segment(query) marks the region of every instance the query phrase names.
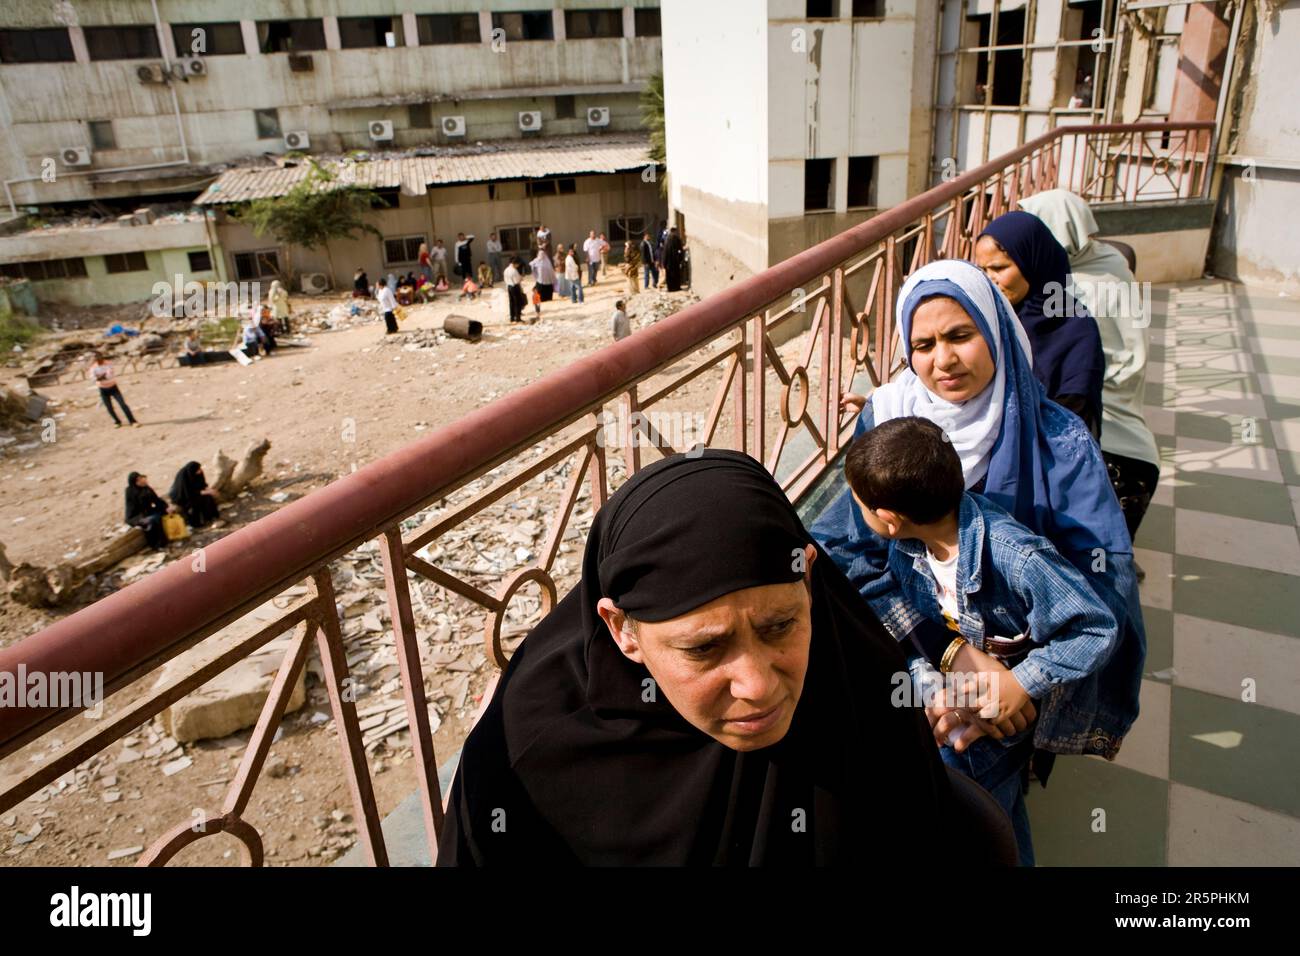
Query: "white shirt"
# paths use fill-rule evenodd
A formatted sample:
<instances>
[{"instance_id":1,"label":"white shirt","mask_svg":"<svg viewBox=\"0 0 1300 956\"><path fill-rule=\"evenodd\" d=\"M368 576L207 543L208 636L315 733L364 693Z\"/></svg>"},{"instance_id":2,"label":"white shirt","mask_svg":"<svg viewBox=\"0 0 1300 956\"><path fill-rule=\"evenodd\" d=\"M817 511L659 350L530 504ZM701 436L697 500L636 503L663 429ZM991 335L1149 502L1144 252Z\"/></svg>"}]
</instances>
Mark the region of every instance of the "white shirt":
<instances>
[{"instance_id":1,"label":"white shirt","mask_svg":"<svg viewBox=\"0 0 1300 956\"><path fill-rule=\"evenodd\" d=\"M521 284L522 278L521 274L512 263L505 268L503 275L505 283L509 286L516 286Z\"/></svg>"},{"instance_id":2,"label":"white shirt","mask_svg":"<svg viewBox=\"0 0 1300 956\"><path fill-rule=\"evenodd\" d=\"M951 630L958 630L957 623L960 618L956 578L959 549L954 549L952 556L946 561L940 561L927 549L926 560L938 586L938 597L941 609Z\"/></svg>"},{"instance_id":3,"label":"white shirt","mask_svg":"<svg viewBox=\"0 0 1300 956\"><path fill-rule=\"evenodd\" d=\"M598 238L594 237L584 241L583 248L588 260L591 261L600 258L601 243Z\"/></svg>"},{"instance_id":4,"label":"white shirt","mask_svg":"<svg viewBox=\"0 0 1300 956\"><path fill-rule=\"evenodd\" d=\"M382 312L391 312L396 310L397 304L395 297L391 289L386 286L379 288L377 298L379 307Z\"/></svg>"},{"instance_id":5,"label":"white shirt","mask_svg":"<svg viewBox=\"0 0 1300 956\"><path fill-rule=\"evenodd\" d=\"M430 255L433 260L445 262L447 251L444 246L435 246L430 251Z\"/></svg>"},{"instance_id":6,"label":"white shirt","mask_svg":"<svg viewBox=\"0 0 1300 956\"><path fill-rule=\"evenodd\" d=\"M611 331L614 339L617 341L630 335L631 331L629 318L625 312L621 310L616 310L612 316Z\"/></svg>"},{"instance_id":7,"label":"white shirt","mask_svg":"<svg viewBox=\"0 0 1300 956\"><path fill-rule=\"evenodd\" d=\"M498 240L489 238L486 243L486 253L500 253L503 248L501 242Z\"/></svg>"},{"instance_id":8,"label":"white shirt","mask_svg":"<svg viewBox=\"0 0 1300 956\"><path fill-rule=\"evenodd\" d=\"M578 281L581 277L579 266L572 252L567 255L565 262L565 278L572 281Z\"/></svg>"}]
</instances>

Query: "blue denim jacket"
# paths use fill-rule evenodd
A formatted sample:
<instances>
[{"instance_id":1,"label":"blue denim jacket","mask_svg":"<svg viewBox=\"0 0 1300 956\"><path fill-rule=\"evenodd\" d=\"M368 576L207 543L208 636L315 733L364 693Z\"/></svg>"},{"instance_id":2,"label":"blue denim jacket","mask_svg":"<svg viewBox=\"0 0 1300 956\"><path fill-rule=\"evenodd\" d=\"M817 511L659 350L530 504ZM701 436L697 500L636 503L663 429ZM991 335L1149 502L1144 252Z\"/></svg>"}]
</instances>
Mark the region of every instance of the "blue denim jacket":
<instances>
[{"instance_id":1,"label":"blue denim jacket","mask_svg":"<svg viewBox=\"0 0 1300 956\"><path fill-rule=\"evenodd\" d=\"M962 497L959 514L959 555L956 575L960 635L983 651L988 637L1028 634L1037 645L1010 671L1039 706L1039 717L1034 736L1035 745L1048 751L1070 746L1078 731L1070 718L1063 718L1063 705L1074 704L1076 690L1085 698L1096 696L1088 688L1119 642L1116 619L1082 574L1044 538L1033 533L988 499L967 492ZM943 622L936 583L926 559L926 546L916 538L891 541L888 568L908 601L919 612L932 620ZM1096 712L1090 729L1121 736L1128 728Z\"/></svg>"},{"instance_id":2,"label":"blue denim jacket","mask_svg":"<svg viewBox=\"0 0 1300 956\"><path fill-rule=\"evenodd\" d=\"M1139 696L1146 650L1145 633L1131 552L1060 552L1063 557L1079 571L1119 624L1119 640L1099 670L1072 685L1067 699L1059 686L1050 696L1051 720L1040 720L1035 738L1041 748L1064 754L1091 754L1113 759L1139 711ZM908 640L914 628L927 617L903 594L889 561L889 542L874 534L860 515L848 487L814 521L810 533L862 594L885 627L900 643ZM854 438L874 426L870 401L859 417Z\"/></svg>"}]
</instances>

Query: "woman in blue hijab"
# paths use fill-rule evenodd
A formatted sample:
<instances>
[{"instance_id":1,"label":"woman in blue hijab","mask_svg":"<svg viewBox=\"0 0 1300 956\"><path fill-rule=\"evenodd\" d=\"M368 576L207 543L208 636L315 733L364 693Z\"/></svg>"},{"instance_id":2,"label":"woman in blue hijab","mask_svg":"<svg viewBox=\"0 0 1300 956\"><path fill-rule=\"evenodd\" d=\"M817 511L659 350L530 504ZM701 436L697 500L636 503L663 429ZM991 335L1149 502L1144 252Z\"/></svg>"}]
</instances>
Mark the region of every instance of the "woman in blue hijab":
<instances>
[{"instance_id":1,"label":"woman in blue hijab","mask_svg":"<svg viewBox=\"0 0 1300 956\"><path fill-rule=\"evenodd\" d=\"M920 416L942 425L961 459L967 490L985 495L1033 531L1047 538L1088 580L1120 624L1121 638L1108 662L1073 692L1073 706L1050 728L1040 727L1056 752L1095 754L1112 759L1137 714L1145 641L1129 534L1099 449L1079 418L1048 399L1030 363L1037 360L1010 304L997 285L970 262L945 259L914 272L899 292L896 318L909 367L893 381L877 388L861 410L854 437L893 417ZM810 532L864 596L894 637L937 664L952 637L946 628L923 617L904 600L888 569L888 544L866 526L847 489L818 517ZM922 304L937 297L956 303L958 320L913 332L913 316ZM1034 768L1044 783L1051 758L1040 754ZM1107 726L1109 732L1085 733L1084 727Z\"/></svg>"},{"instance_id":2,"label":"woman in blue hijab","mask_svg":"<svg viewBox=\"0 0 1300 956\"><path fill-rule=\"evenodd\" d=\"M1068 293L1069 256L1044 222L1026 211L1012 211L992 220L977 241L974 252L974 263L997 283L1012 304L1032 346L1034 373L1046 390L1048 397L1081 417L1094 437L1100 436L1105 359L1098 325L1085 307Z\"/></svg>"}]
</instances>

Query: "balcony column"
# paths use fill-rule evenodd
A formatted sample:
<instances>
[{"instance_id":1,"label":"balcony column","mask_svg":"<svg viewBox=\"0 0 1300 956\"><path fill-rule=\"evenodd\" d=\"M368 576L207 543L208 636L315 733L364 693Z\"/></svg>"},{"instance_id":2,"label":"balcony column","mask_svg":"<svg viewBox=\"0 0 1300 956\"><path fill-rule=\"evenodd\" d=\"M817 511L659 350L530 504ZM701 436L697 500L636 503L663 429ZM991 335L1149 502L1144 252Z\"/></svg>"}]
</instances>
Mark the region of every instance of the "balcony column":
<instances>
[{"instance_id":1,"label":"balcony column","mask_svg":"<svg viewBox=\"0 0 1300 956\"><path fill-rule=\"evenodd\" d=\"M323 16L323 28L326 50L336 51L341 49L341 38L337 16Z\"/></svg>"},{"instance_id":2,"label":"balcony column","mask_svg":"<svg viewBox=\"0 0 1300 956\"><path fill-rule=\"evenodd\" d=\"M239 25L246 55L259 55L261 54L256 22L252 20L240 20Z\"/></svg>"},{"instance_id":3,"label":"balcony column","mask_svg":"<svg viewBox=\"0 0 1300 956\"><path fill-rule=\"evenodd\" d=\"M403 32L405 36L405 45L409 47L415 47L419 45L418 34L418 24L415 12L403 12L401 16L402 20Z\"/></svg>"}]
</instances>

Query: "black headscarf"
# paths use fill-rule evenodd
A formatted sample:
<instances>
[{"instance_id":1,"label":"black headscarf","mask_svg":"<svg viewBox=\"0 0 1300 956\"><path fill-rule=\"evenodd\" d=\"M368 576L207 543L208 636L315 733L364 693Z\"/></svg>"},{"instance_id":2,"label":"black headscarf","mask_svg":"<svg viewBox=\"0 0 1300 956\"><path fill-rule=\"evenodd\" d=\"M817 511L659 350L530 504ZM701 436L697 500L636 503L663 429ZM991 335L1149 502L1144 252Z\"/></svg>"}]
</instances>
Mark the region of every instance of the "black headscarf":
<instances>
[{"instance_id":1,"label":"black headscarf","mask_svg":"<svg viewBox=\"0 0 1300 956\"><path fill-rule=\"evenodd\" d=\"M739 452L707 450L697 457L677 455L655 463L631 478L597 514L586 545L582 580L518 647L479 723L465 743L440 841L439 865L530 864L776 865L874 862L888 864L923 858L940 834L952 840L949 784L921 709L891 706L894 676L906 671L903 656L858 593L820 548L811 572L811 644L803 691L786 738L762 750L735 752L686 722L662 695L646 695L649 670L623 656L595 609L603 596L640 621L670 619L740 588L800 580L794 558L811 539L781 489L757 461Z\"/></svg>"},{"instance_id":2,"label":"black headscarf","mask_svg":"<svg viewBox=\"0 0 1300 956\"><path fill-rule=\"evenodd\" d=\"M142 487L135 484L139 476L139 472L131 472L128 477L128 483L125 490L125 519L126 523L132 523L133 519L146 517L166 511L166 505L158 497L152 488L146 485Z\"/></svg>"},{"instance_id":3,"label":"black headscarf","mask_svg":"<svg viewBox=\"0 0 1300 956\"><path fill-rule=\"evenodd\" d=\"M1100 425L1105 361L1098 325L1083 304L1068 294L1069 256L1042 219L1018 209L993 219L981 235L994 238L1016 265L1029 285L1029 292L1015 310L1031 344L1033 372L1052 398L1076 412L1092 427ZM1049 297L1055 297L1052 310L1047 308Z\"/></svg>"},{"instance_id":4,"label":"black headscarf","mask_svg":"<svg viewBox=\"0 0 1300 956\"><path fill-rule=\"evenodd\" d=\"M199 502L199 497L203 489L207 488L207 481L201 473L201 464L196 461L190 461L179 470L169 491L168 496L175 505L184 510L195 507Z\"/></svg>"}]
</instances>

